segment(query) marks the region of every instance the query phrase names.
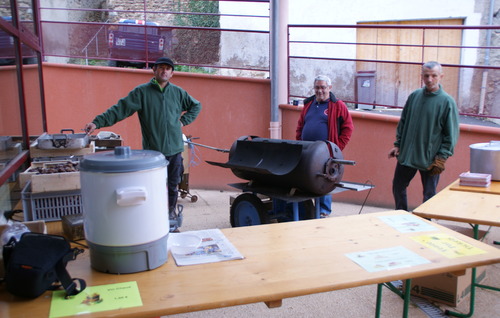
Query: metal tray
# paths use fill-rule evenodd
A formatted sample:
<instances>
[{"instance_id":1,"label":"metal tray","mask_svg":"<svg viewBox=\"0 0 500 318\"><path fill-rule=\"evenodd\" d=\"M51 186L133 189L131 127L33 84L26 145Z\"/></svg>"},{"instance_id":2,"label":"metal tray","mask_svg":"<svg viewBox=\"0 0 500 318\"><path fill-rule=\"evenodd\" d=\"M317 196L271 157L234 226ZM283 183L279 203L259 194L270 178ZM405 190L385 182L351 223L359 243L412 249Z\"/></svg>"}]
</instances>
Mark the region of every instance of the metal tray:
<instances>
[{"instance_id":1,"label":"metal tray","mask_svg":"<svg viewBox=\"0 0 500 318\"><path fill-rule=\"evenodd\" d=\"M54 134L52 135L48 134L40 136L37 140L37 148L42 149L78 149L87 147L89 143L89 136L84 133L75 134L73 129L62 129L60 134ZM72 132L70 133L64 133L66 132Z\"/></svg>"}]
</instances>

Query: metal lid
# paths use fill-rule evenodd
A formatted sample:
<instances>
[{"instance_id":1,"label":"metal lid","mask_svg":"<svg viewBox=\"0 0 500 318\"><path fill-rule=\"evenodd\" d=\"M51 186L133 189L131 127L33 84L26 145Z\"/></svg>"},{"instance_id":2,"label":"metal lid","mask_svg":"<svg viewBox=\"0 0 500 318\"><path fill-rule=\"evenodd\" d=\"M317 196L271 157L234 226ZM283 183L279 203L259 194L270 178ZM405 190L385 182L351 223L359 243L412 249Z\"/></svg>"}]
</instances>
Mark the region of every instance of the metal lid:
<instances>
[{"instance_id":1,"label":"metal lid","mask_svg":"<svg viewBox=\"0 0 500 318\"><path fill-rule=\"evenodd\" d=\"M80 162L80 171L114 173L131 172L152 169L166 166L168 162L163 154L157 151L149 150L131 150L129 146L118 146L112 151L99 152L89 155L85 155Z\"/></svg>"},{"instance_id":2,"label":"metal lid","mask_svg":"<svg viewBox=\"0 0 500 318\"><path fill-rule=\"evenodd\" d=\"M470 145L470 148L473 149L483 150L490 151L500 151L500 141L489 141L491 142L483 143L478 143Z\"/></svg>"}]
</instances>

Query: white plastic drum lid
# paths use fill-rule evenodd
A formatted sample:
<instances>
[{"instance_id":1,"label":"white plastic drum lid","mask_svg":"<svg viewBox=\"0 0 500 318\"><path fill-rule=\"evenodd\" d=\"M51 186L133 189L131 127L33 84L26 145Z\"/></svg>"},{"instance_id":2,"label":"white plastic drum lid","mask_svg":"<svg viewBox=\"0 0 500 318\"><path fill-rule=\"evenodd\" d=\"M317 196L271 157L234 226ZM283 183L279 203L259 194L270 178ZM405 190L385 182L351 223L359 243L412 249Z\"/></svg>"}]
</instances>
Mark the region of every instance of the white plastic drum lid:
<instances>
[{"instance_id":1,"label":"white plastic drum lid","mask_svg":"<svg viewBox=\"0 0 500 318\"><path fill-rule=\"evenodd\" d=\"M84 157L80 163L80 171L87 172L120 173L132 172L157 168L163 167L167 165L167 161L164 155L160 152L149 150L132 150L127 146L119 146L112 151L92 154Z\"/></svg>"}]
</instances>

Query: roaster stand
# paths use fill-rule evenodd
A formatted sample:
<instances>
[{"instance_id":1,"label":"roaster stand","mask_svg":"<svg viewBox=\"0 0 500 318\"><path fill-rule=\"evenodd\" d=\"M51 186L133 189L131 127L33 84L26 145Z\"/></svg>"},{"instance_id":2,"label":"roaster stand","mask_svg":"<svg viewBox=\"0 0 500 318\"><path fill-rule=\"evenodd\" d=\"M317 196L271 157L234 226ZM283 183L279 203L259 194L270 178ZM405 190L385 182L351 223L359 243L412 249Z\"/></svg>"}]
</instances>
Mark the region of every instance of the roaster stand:
<instances>
[{"instance_id":1,"label":"roaster stand","mask_svg":"<svg viewBox=\"0 0 500 318\"><path fill-rule=\"evenodd\" d=\"M309 219L320 218L319 195L304 192L296 189L290 189L278 187L271 187L264 185L256 185L251 182L229 184L231 186L244 192L232 200L230 208L230 222L233 227L256 225L278 222L297 221L304 219ZM341 181L330 194L335 194L346 191L362 191L372 189L375 185ZM314 199L315 205L311 204Z\"/></svg>"}]
</instances>

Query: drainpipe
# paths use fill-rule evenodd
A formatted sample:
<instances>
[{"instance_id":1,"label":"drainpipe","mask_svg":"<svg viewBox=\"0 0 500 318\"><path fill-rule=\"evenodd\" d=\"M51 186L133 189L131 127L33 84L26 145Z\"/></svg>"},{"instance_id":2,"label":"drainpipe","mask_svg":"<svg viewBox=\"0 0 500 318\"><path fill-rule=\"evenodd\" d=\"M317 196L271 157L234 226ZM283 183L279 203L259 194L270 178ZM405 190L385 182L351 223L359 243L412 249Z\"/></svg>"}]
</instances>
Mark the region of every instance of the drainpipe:
<instances>
[{"instance_id":1,"label":"drainpipe","mask_svg":"<svg viewBox=\"0 0 500 318\"><path fill-rule=\"evenodd\" d=\"M488 75L488 71L486 68L483 72L481 88L479 108L478 113L479 115L483 114L486 96L486 88ZM493 16L494 6L495 0L490 0L490 8L488 25L491 26L493 25ZM487 67L490 63L490 50L491 49L487 48L485 52L485 59L484 63ZM487 29L486 46L490 47L491 43L491 29Z\"/></svg>"},{"instance_id":2,"label":"drainpipe","mask_svg":"<svg viewBox=\"0 0 500 318\"><path fill-rule=\"evenodd\" d=\"M270 134L270 138L275 139L281 139L281 123L279 109L279 103L283 104L287 103L287 68L287 36L286 36L288 20L288 0L270 0L270 68L271 90L271 111Z\"/></svg>"}]
</instances>

